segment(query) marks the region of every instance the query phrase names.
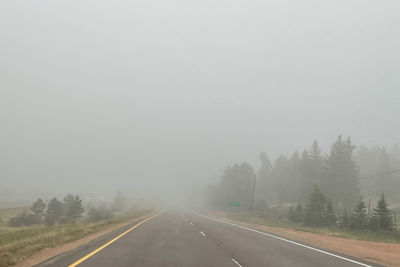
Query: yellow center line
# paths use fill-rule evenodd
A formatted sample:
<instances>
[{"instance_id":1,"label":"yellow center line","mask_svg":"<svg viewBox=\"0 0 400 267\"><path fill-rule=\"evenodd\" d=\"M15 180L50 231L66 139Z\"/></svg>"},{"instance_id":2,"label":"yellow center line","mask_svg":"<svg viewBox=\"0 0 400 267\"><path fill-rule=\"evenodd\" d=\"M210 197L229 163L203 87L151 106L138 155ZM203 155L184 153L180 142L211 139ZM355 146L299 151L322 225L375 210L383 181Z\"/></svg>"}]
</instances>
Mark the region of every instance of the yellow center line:
<instances>
[{"instance_id":1,"label":"yellow center line","mask_svg":"<svg viewBox=\"0 0 400 267\"><path fill-rule=\"evenodd\" d=\"M162 211L158 213L148 218L147 218L140 222L135 225L123 233L113 239L95 250L68 266L70 267L74 267L81 263L100 251L114 242L128 233L140 225L149 220L157 216L162 213Z\"/></svg>"}]
</instances>

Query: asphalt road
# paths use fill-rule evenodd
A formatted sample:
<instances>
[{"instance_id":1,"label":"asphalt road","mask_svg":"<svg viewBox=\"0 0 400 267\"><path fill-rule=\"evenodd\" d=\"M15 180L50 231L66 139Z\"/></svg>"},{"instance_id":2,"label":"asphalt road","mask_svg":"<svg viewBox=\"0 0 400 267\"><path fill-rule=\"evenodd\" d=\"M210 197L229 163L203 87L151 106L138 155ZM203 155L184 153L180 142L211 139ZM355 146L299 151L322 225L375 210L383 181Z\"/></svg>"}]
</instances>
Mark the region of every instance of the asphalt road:
<instances>
[{"instance_id":1,"label":"asphalt road","mask_svg":"<svg viewBox=\"0 0 400 267\"><path fill-rule=\"evenodd\" d=\"M269 236L262 233L220 221L191 212L175 212L166 211L142 223L113 242L109 242L135 225L132 225L103 237L87 245L56 257L38 266L68 266L75 263L78 267L92 267L113 266L117 267L130 266L150 267L157 266L187 266L246 267L269 266L273 267L286 266L303 266L312 267L316 266L333 267L343 266L347 267L366 266L378 266L351 257L319 250L299 243L273 236ZM96 253L86 256L96 250Z\"/></svg>"}]
</instances>

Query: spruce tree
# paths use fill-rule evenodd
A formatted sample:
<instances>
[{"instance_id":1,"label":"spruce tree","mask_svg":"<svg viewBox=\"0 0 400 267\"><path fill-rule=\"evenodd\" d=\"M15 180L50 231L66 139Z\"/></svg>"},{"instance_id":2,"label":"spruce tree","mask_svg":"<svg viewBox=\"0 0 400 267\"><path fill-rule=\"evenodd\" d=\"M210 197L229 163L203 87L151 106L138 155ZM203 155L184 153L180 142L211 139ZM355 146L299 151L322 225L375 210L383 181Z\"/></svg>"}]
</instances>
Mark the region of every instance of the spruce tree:
<instances>
[{"instance_id":1,"label":"spruce tree","mask_svg":"<svg viewBox=\"0 0 400 267\"><path fill-rule=\"evenodd\" d=\"M327 172L327 184L332 186L326 188L331 190L327 192L334 202L342 206L354 205L357 201L357 197L359 194L359 190L357 181L358 173L358 168L353 159L353 152L355 148L352 144L350 138L343 140L340 135L332 146L326 162Z\"/></svg>"},{"instance_id":2,"label":"spruce tree","mask_svg":"<svg viewBox=\"0 0 400 267\"><path fill-rule=\"evenodd\" d=\"M294 212L295 212L295 219L297 223L302 223L304 221L304 217L303 206L299 203L298 203Z\"/></svg>"},{"instance_id":3,"label":"spruce tree","mask_svg":"<svg viewBox=\"0 0 400 267\"><path fill-rule=\"evenodd\" d=\"M31 207L32 212L36 215L38 216L42 216L43 215L46 208L46 203L42 200L44 199L39 198L36 202L35 201Z\"/></svg>"},{"instance_id":4,"label":"spruce tree","mask_svg":"<svg viewBox=\"0 0 400 267\"><path fill-rule=\"evenodd\" d=\"M384 193L382 191L381 198L378 202L376 208L374 208L373 216L370 223L371 230L376 231L392 231L394 227L393 218L391 212L388 208L389 205L386 200L385 197Z\"/></svg>"},{"instance_id":5,"label":"spruce tree","mask_svg":"<svg viewBox=\"0 0 400 267\"><path fill-rule=\"evenodd\" d=\"M357 204L356 208L354 211L351 222L351 228L354 229L359 229L364 230L367 226L368 221L367 220L367 215L366 206L361 196L360 199Z\"/></svg>"},{"instance_id":6,"label":"spruce tree","mask_svg":"<svg viewBox=\"0 0 400 267\"><path fill-rule=\"evenodd\" d=\"M325 223L324 221L325 226L335 226L336 224L336 216L333 207L332 201L328 198L326 198L326 204L325 219Z\"/></svg>"},{"instance_id":7,"label":"spruce tree","mask_svg":"<svg viewBox=\"0 0 400 267\"><path fill-rule=\"evenodd\" d=\"M342 213L342 215L340 217L340 227L345 229L349 229L350 227L350 217L345 209Z\"/></svg>"},{"instance_id":8,"label":"spruce tree","mask_svg":"<svg viewBox=\"0 0 400 267\"><path fill-rule=\"evenodd\" d=\"M51 226L53 226L59 219L63 214L64 210L64 206L63 203L56 198L53 198L49 203L47 206L47 209L45 217L45 221L46 225Z\"/></svg>"},{"instance_id":9,"label":"spruce tree","mask_svg":"<svg viewBox=\"0 0 400 267\"><path fill-rule=\"evenodd\" d=\"M321 192L318 186L315 186L312 192L306 205L306 209L305 213L304 224L307 226L323 226L324 224L325 218L326 202L325 197Z\"/></svg>"},{"instance_id":10,"label":"spruce tree","mask_svg":"<svg viewBox=\"0 0 400 267\"><path fill-rule=\"evenodd\" d=\"M82 217L82 215L84 211L84 209L82 205L82 200L78 197L80 196L74 196L70 194L64 198L65 215L68 217L70 221L74 223L77 218Z\"/></svg>"}]
</instances>

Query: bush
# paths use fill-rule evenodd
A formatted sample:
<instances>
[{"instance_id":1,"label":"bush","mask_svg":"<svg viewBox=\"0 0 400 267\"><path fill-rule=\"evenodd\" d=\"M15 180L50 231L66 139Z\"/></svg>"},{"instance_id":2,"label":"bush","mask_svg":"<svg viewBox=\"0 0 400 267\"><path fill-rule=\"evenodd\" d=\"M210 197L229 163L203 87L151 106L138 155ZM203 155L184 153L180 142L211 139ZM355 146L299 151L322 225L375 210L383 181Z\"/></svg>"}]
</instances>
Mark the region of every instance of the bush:
<instances>
[{"instance_id":1,"label":"bush","mask_svg":"<svg viewBox=\"0 0 400 267\"><path fill-rule=\"evenodd\" d=\"M91 207L88 212L88 221L90 222L94 222L111 219L113 217L113 213L107 208L103 207Z\"/></svg>"},{"instance_id":2,"label":"bush","mask_svg":"<svg viewBox=\"0 0 400 267\"><path fill-rule=\"evenodd\" d=\"M32 225L39 224L43 222L42 216L35 214L30 213L26 211L23 212L16 216L11 218L9 221L9 225L13 227L29 226Z\"/></svg>"}]
</instances>

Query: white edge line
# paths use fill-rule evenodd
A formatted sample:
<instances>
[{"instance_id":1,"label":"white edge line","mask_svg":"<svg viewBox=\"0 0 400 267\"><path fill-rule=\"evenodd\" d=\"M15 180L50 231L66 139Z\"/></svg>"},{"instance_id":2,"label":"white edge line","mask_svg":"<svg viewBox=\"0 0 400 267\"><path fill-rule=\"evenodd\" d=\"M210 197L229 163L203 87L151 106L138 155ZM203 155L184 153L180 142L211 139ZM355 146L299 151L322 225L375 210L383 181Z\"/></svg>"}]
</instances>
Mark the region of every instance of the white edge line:
<instances>
[{"instance_id":1,"label":"white edge line","mask_svg":"<svg viewBox=\"0 0 400 267\"><path fill-rule=\"evenodd\" d=\"M242 266L239 262L232 258L232 261L240 267L242 267Z\"/></svg>"},{"instance_id":2,"label":"white edge line","mask_svg":"<svg viewBox=\"0 0 400 267\"><path fill-rule=\"evenodd\" d=\"M201 231L200 233L204 236L206 236L206 234L205 233Z\"/></svg>"},{"instance_id":3,"label":"white edge line","mask_svg":"<svg viewBox=\"0 0 400 267\"><path fill-rule=\"evenodd\" d=\"M223 223L240 228L267 236L283 241L296 245L312 250L331 256L350 262L366 267L373 267L373 266L362 263L345 257L341 256L322 250L302 244L294 241L290 240L277 236L263 232L243 226L228 222L201 214L193 211L192 212L202 217L208 218L208 219Z\"/></svg>"}]
</instances>

